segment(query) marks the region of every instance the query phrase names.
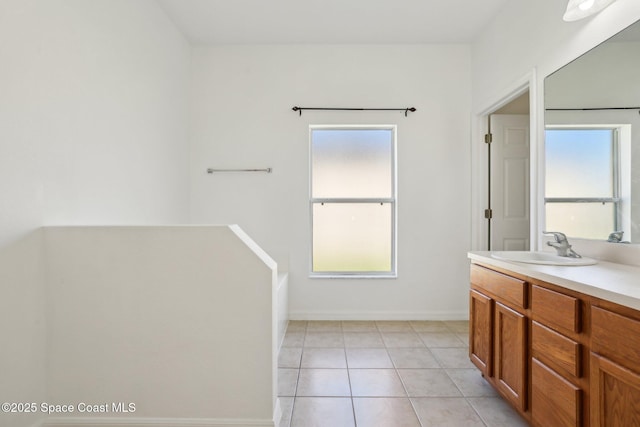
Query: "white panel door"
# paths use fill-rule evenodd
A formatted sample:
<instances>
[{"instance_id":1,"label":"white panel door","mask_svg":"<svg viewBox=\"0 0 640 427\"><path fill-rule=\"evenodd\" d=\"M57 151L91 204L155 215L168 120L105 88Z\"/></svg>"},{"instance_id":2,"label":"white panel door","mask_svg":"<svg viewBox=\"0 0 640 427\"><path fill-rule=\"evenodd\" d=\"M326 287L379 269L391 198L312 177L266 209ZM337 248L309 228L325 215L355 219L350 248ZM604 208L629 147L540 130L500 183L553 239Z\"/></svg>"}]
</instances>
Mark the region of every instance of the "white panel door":
<instances>
[{"instance_id":1,"label":"white panel door","mask_svg":"<svg viewBox=\"0 0 640 427\"><path fill-rule=\"evenodd\" d=\"M491 206L493 216L491 222L491 250L530 250L529 232L530 216L529 197L530 191L529 158L530 149L529 142L529 115L490 115L492 138L491 147Z\"/></svg>"}]
</instances>

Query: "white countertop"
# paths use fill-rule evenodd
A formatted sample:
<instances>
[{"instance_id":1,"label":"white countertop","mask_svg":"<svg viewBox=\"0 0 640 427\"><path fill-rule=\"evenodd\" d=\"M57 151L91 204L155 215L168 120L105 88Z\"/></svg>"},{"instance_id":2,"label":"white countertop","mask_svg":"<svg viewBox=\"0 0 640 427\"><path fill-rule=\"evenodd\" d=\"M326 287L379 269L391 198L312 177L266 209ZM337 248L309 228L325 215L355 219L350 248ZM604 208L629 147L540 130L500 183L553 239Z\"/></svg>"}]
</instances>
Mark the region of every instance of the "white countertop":
<instances>
[{"instance_id":1,"label":"white countertop","mask_svg":"<svg viewBox=\"0 0 640 427\"><path fill-rule=\"evenodd\" d=\"M584 266L556 266L531 264L502 260L491 257L491 251L468 252L468 257L472 260L504 269L533 278L541 280L585 294L606 300L635 309L640 310L640 267L601 261L594 265Z\"/></svg>"}]
</instances>

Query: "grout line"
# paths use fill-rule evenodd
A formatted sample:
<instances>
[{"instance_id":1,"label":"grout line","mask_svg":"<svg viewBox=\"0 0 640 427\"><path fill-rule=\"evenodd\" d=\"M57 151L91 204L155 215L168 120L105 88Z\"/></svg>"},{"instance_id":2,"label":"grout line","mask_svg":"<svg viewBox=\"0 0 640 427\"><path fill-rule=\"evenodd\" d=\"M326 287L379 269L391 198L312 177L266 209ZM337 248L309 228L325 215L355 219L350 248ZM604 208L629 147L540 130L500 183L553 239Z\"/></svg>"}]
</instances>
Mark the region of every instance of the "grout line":
<instances>
[{"instance_id":1,"label":"grout line","mask_svg":"<svg viewBox=\"0 0 640 427\"><path fill-rule=\"evenodd\" d=\"M421 427L424 427L424 425L421 418L418 413L416 409L412 398L410 397L408 397L409 402L414 413Z\"/></svg>"},{"instance_id":2,"label":"grout line","mask_svg":"<svg viewBox=\"0 0 640 427\"><path fill-rule=\"evenodd\" d=\"M353 398L353 391L351 379L350 374L350 370L348 367L348 363L346 353L346 349L345 351L345 359L347 363L347 374L349 386L350 395L350 399L352 410L352 414L353 418L354 426L357 427L357 422L355 410L355 406Z\"/></svg>"},{"instance_id":3,"label":"grout line","mask_svg":"<svg viewBox=\"0 0 640 427\"><path fill-rule=\"evenodd\" d=\"M476 409L469 401L466 396L464 398L467 403L476 414L483 424L488 427L489 425L482 416Z\"/></svg>"}]
</instances>

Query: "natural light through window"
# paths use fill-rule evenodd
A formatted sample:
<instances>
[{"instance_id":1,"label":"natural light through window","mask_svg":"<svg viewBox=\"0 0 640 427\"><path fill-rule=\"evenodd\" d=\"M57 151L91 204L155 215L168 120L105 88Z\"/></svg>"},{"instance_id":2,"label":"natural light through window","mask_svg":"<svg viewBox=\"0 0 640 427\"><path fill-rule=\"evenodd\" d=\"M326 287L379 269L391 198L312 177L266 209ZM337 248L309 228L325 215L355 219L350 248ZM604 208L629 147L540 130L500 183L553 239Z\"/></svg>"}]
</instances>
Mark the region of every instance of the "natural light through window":
<instances>
[{"instance_id":1,"label":"natural light through window","mask_svg":"<svg viewBox=\"0 0 640 427\"><path fill-rule=\"evenodd\" d=\"M344 275L387 276L395 274L395 126L368 126L364 127L344 126L312 126L310 130L311 176L312 269L312 275Z\"/></svg>"},{"instance_id":2,"label":"natural light through window","mask_svg":"<svg viewBox=\"0 0 640 427\"><path fill-rule=\"evenodd\" d=\"M618 228L618 214L620 199L618 195L618 159L615 128L560 128L547 130L545 142L546 180L545 185L546 229L553 231L560 231L572 237L603 239Z\"/></svg>"}]
</instances>

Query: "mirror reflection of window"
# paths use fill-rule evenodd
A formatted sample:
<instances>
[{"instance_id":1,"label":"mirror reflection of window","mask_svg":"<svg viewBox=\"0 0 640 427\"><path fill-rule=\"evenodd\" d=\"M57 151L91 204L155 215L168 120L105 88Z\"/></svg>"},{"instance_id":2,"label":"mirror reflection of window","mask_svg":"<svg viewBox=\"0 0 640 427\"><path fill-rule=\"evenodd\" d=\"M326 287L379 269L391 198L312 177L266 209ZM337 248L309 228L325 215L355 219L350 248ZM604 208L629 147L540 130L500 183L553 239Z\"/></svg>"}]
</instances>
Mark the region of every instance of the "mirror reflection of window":
<instances>
[{"instance_id":1,"label":"mirror reflection of window","mask_svg":"<svg viewBox=\"0 0 640 427\"><path fill-rule=\"evenodd\" d=\"M596 239L605 239L612 231L620 229L621 202L619 195L619 159L616 129L592 127L588 128L578 128L565 127L547 129L545 141L545 196L546 230L559 230L572 237Z\"/></svg>"}]
</instances>

